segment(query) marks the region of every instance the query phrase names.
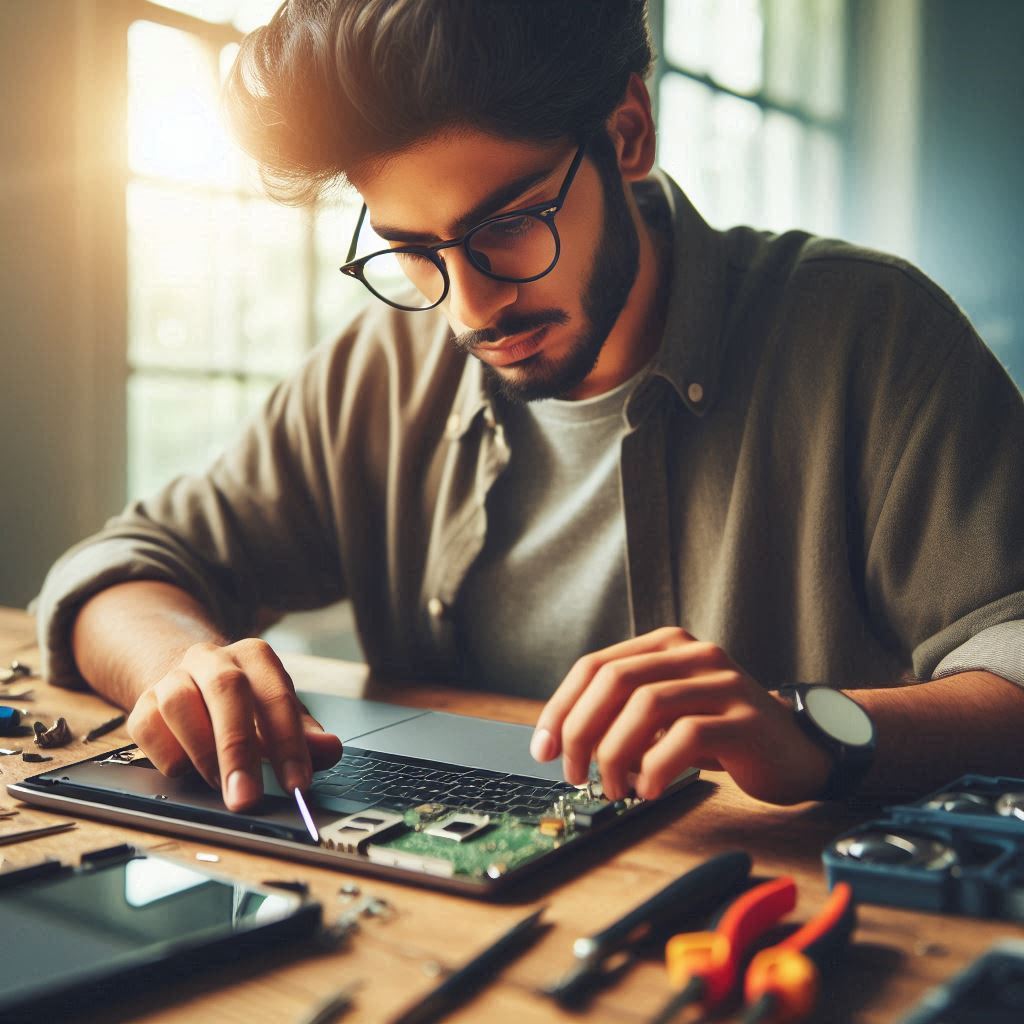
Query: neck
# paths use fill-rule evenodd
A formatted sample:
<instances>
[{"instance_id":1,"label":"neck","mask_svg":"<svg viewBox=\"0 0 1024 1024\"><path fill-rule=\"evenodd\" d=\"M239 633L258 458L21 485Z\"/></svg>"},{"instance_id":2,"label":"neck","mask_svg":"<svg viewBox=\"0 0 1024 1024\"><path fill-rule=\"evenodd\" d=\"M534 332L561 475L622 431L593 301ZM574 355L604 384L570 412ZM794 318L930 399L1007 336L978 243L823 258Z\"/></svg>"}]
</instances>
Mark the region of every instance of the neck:
<instances>
[{"instance_id":1,"label":"neck","mask_svg":"<svg viewBox=\"0 0 1024 1024\"><path fill-rule=\"evenodd\" d=\"M664 233L642 216L630 191L628 195L631 214L638 234L639 245L637 274L625 305L606 341L594 369L580 385L567 397L571 399L589 398L609 391L636 374L654 357L663 334L668 294L667 285L671 268L671 245Z\"/></svg>"}]
</instances>

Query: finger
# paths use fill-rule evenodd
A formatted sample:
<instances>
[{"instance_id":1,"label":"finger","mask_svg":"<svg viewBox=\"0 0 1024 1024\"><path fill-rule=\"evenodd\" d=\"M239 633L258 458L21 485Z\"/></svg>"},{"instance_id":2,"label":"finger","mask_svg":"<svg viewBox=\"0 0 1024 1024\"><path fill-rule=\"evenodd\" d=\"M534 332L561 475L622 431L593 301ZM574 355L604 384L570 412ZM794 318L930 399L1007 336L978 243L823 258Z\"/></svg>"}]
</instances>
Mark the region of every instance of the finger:
<instances>
[{"instance_id":1,"label":"finger","mask_svg":"<svg viewBox=\"0 0 1024 1024\"><path fill-rule=\"evenodd\" d=\"M151 689L159 715L191 762L211 787L216 788L220 786L215 738L204 698L191 675L183 669L176 669L169 673Z\"/></svg>"},{"instance_id":2,"label":"finger","mask_svg":"<svg viewBox=\"0 0 1024 1024\"><path fill-rule=\"evenodd\" d=\"M694 640L691 635L681 628L667 627L616 644L585 656L578 660L541 711L531 743L531 753L537 761L550 761L562 752L561 734L564 721L599 669L608 662L671 647Z\"/></svg>"},{"instance_id":3,"label":"finger","mask_svg":"<svg viewBox=\"0 0 1024 1024\"><path fill-rule=\"evenodd\" d=\"M692 679L650 683L634 690L597 745L594 757L599 767L604 793L609 799L616 800L628 795L632 787L629 776L636 772L645 753L678 718L688 715L716 715L725 712L741 695L737 692L736 673L722 672Z\"/></svg>"},{"instance_id":4,"label":"finger","mask_svg":"<svg viewBox=\"0 0 1024 1024\"><path fill-rule=\"evenodd\" d=\"M262 778L255 718L255 702L250 682L241 668L225 649L191 648L183 660L183 665L191 674L202 693L213 729L225 804L232 810L240 810L256 804L262 795Z\"/></svg>"},{"instance_id":5,"label":"finger","mask_svg":"<svg viewBox=\"0 0 1024 1024\"><path fill-rule=\"evenodd\" d=\"M564 720L561 737L567 780L574 783L586 780L575 777L587 771L595 749L608 729L638 689L661 681L690 679L719 667L726 659L724 653L716 645L691 642L678 648L618 659L601 667Z\"/></svg>"},{"instance_id":6,"label":"finger","mask_svg":"<svg viewBox=\"0 0 1024 1024\"><path fill-rule=\"evenodd\" d=\"M132 740L161 773L168 776L179 775L189 767L189 757L161 717L152 690L145 690L138 699L126 722L126 729Z\"/></svg>"},{"instance_id":7,"label":"finger","mask_svg":"<svg viewBox=\"0 0 1024 1024\"><path fill-rule=\"evenodd\" d=\"M306 707L300 701L299 704L305 737L309 750L314 770L318 771L330 768L341 759L343 752L343 745L337 734L327 733L321 724L311 715Z\"/></svg>"},{"instance_id":8,"label":"finger","mask_svg":"<svg viewBox=\"0 0 1024 1024\"><path fill-rule=\"evenodd\" d=\"M732 749L742 737L745 728L743 717L730 712L719 716L690 716L679 719L668 728L664 736L645 753L635 785L636 794L645 799L653 799L660 795L671 781L691 766L710 760L720 760L717 752Z\"/></svg>"},{"instance_id":9,"label":"finger","mask_svg":"<svg viewBox=\"0 0 1024 1024\"><path fill-rule=\"evenodd\" d=\"M248 639L231 645L226 649L235 659L250 682L255 700L255 712L264 749L282 786L289 792L297 788L305 791L311 785L312 765L303 725L301 706L295 694L293 682L273 649L264 640Z\"/></svg>"}]
</instances>

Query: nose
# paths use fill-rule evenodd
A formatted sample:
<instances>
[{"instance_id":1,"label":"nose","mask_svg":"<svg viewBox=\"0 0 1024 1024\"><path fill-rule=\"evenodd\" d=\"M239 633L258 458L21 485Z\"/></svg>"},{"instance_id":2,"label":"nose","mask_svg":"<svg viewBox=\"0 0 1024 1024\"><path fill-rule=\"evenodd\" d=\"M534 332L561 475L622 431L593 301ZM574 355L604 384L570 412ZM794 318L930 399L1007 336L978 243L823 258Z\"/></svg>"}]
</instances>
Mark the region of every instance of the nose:
<instances>
[{"instance_id":1,"label":"nose","mask_svg":"<svg viewBox=\"0 0 1024 1024\"><path fill-rule=\"evenodd\" d=\"M518 285L513 282L500 281L483 274L470 260L462 247L445 252L445 262L450 282L450 288L446 303L451 318L469 329L482 329L494 323L501 311L515 302L518 297Z\"/></svg>"}]
</instances>

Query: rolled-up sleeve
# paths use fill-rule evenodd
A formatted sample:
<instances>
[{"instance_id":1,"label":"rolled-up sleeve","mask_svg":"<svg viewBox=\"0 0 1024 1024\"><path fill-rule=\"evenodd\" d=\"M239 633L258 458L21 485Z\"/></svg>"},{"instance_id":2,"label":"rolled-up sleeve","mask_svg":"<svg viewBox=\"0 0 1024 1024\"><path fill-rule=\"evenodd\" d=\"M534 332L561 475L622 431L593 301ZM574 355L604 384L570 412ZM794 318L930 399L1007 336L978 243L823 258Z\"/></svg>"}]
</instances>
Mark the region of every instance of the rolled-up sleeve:
<instances>
[{"instance_id":1,"label":"rolled-up sleeve","mask_svg":"<svg viewBox=\"0 0 1024 1024\"><path fill-rule=\"evenodd\" d=\"M332 507L330 410L325 408L323 355L316 352L299 374L275 388L260 413L243 430L238 440L204 474L177 478L151 498L131 504L99 532L65 553L50 570L35 605L44 672L55 685L84 687L71 651L70 629L82 603L101 590L125 581L154 580L175 584L195 596L229 637L251 632L262 609L282 611L321 606L345 596L345 588Z\"/></svg>"},{"instance_id":2,"label":"rolled-up sleeve","mask_svg":"<svg viewBox=\"0 0 1024 1024\"><path fill-rule=\"evenodd\" d=\"M988 669L1022 684L1020 630L1008 625L994 634L990 629L1024 619L1024 403L1018 389L992 355L968 329L930 369L921 372L918 390L905 395L910 430L894 436L897 456L871 542L868 563L868 592L896 632L909 643L916 678L928 679L957 665ZM1016 652L1001 643L1008 636L1016 636Z\"/></svg>"},{"instance_id":3,"label":"rolled-up sleeve","mask_svg":"<svg viewBox=\"0 0 1024 1024\"><path fill-rule=\"evenodd\" d=\"M1024 618L987 627L947 655L934 670L932 678L940 678L962 672L979 670L991 672L1024 688Z\"/></svg>"}]
</instances>

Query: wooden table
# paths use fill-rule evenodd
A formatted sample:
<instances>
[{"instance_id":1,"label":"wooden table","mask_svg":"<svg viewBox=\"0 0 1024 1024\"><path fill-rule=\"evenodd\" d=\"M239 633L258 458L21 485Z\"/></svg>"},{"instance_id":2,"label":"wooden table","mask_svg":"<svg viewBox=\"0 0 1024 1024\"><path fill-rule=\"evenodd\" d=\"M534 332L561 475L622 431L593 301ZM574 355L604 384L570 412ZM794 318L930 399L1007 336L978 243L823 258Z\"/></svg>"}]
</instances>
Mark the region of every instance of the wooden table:
<instances>
[{"instance_id":1,"label":"wooden table","mask_svg":"<svg viewBox=\"0 0 1024 1024\"><path fill-rule=\"evenodd\" d=\"M160 845L168 854L191 861L199 851L218 854L216 869L248 879L304 879L330 922L351 906L338 892L343 883L356 882L364 894L384 897L397 911L391 920L368 919L346 948L249 969L242 965L157 994L135 993L85 1020L242 1023L297 1021L346 982L362 979L356 1005L344 1022L382 1022L436 983L437 965L457 965L476 953L531 909L544 903L553 928L477 997L449 1019L461 1022L544 1022L580 1020L534 992L569 966L572 939L595 931L709 856L732 848L747 849L759 875L793 874L800 896L794 921L813 914L828 895L819 854L829 838L869 815L817 804L780 809L748 798L725 776L713 773L677 817L654 812L651 825L639 822L635 842L616 839L571 858L552 876L525 883L501 903L488 903L247 853L84 820L68 833L0 847L7 866L24 866L49 856L76 863L80 853L127 841L144 848ZM861 905L855 942L841 976L830 981L815 1020L889 1023L900 1019L925 991L961 969L999 937L1024 937L1022 926ZM300 688L322 689L529 723L536 719L537 702L456 690L368 687L362 666L303 656L284 659ZM641 962L592 1003L584 1019L602 1022L646 1022L670 993L661 962ZM94 695L57 689L33 678L32 714L47 723L64 714L77 738L112 715L111 707ZM33 620L23 612L0 609L0 666L16 658L38 667ZM97 741L56 750L52 767L111 749L129 740L123 728ZM3 784L40 771L40 767L13 757L0 760ZM13 823L59 821L59 816L24 807Z\"/></svg>"}]
</instances>

